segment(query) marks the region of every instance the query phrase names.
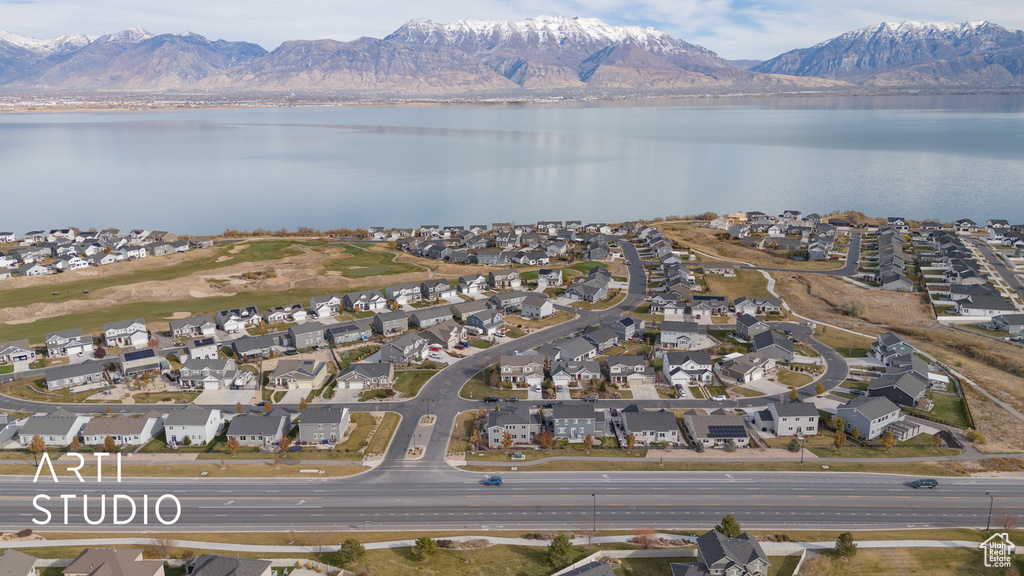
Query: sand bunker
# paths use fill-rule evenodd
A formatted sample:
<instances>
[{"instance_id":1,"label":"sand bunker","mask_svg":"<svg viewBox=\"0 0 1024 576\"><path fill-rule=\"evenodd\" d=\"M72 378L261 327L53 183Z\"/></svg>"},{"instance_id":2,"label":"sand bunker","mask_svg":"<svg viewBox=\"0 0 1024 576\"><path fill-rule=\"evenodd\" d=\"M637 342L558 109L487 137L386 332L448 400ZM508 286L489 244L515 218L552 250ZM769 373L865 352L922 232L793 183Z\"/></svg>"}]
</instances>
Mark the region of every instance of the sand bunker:
<instances>
[{"instance_id":1,"label":"sand bunker","mask_svg":"<svg viewBox=\"0 0 1024 576\"><path fill-rule=\"evenodd\" d=\"M241 252L241 251L250 247L250 245L248 244L241 244L232 248L228 253L231 254L237 254Z\"/></svg>"},{"instance_id":2,"label":"sand bunker","mask_svg":"<svg viewBox=\"0 0 1024 576\"><path fill-rule=\"evenodd\" d=\"M218 263L224 262L232 259L232 257L230 256L225 255L217 258L215 262Z\"/></svg>"},{"instance_id":3,"label":"sand bunker","mask_svg":"<svg viewBox=\"0 0 1024 576\"><path fill-rule=\"evenodd\" d=\"M35 322L37 318L28 318L30 319L12 320L4 323L10 325L29 324Z\"/></svg>"},{"instance_id":4,"label":"sand bunker","mask_svg":"<svg viewBox=\"0 0 1024 576\"><path fill-rule=\"evenodd\" d=\"M178 320L188 318L192 315L191 312L184 311L182 312L175 312L170 316L166 317L166 319L171 320Z\"/></svg>"}]
</instances>

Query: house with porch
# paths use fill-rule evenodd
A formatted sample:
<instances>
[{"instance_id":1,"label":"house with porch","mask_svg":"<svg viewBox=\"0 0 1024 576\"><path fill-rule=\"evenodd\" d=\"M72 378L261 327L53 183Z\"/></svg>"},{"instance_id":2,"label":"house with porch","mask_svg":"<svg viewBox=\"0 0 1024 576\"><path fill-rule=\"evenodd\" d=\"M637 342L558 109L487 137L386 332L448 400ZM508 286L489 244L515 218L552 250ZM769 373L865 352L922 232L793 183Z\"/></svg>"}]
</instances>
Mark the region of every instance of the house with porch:
<instances>
[{"instance_id":1,"label":"house with porch","mask_svg":"<svg viewBox=\"0 0 1024 576\"><path fill-rule=\"evenodd\" d=\"M374 363L366 362L357 362L352 364L338 376L336 380L340 389L360 390L378 388L390 388L394 381L394 364L387 362Z\"/></svg>"},{"instance_id":2,"label":"house with porch","mask_svg":"<svg viewBox=\"0 0 1024 576\"><path fill-rule=\"evenodd\" d=\"M197 315L185 319L173 320L169 322L170 333L172 337L179 338L189 338L205 336L213 336L216 330L217 324L211 316L207 315Z\"/></svg>"},{"instance_id":3,"label":"house with porch","mask_svg":"<svg viewBox=\"0 0 1024 576\"><path fill-rule=\"evenodd\" d=\"M621 410L621 417L624 435L633 434L636 445L647 446L654 444L670 444L675 445L683 442L679 427L674 413L667 410L649 411L640 409L637 405L633 404Z\"/></svg>"},{"instance_id":4,"label":"house with porch","mask_svg":"<svg viewBox=\"0 0 1024 576\"><path fill-rule=\"evenodd\" d=\"M238 308L218 311L215 316L218 328L230 334L237 333L249 327L257 326L262 323L262 316L259 311L255 306L249 306Z\"/></svg>"},{"instance_id":5,"label":"house with porch","mask_svg":"<svg viewBox=\"0 0 1024 576\"><path fill-rule=\"evenodd\" d=\"M540 433L543 427L539 413L535 413L526 405L509 405L505 404L487 413L487 421L485 427L487 435L488 447L492 449L501 449L505 433L511 434L513 445L530 443L534 435Z\"/></svg>"},{"instance_id":6,"label":"house with porch","mask_svg":"<svg viewBox=\"0 0 1024 576\"><path fill-rule=\"evenodd\" d=\"M755 428L769 432L779 437L802 436L813 436L818 434L818 429L819 414L815 405L797 400L789 402L773 402L765 410L755 411L752 417L752 424Z\"/></svg>"},{"instance_id":7,"label":"house with porch","mask_svg":"<svg viewBox=\"0 0 1024 576\"><path fill-rule=\"evenodd\" d=\"M141 446L147 443L163 430L164 422L162 414L153 410L143 414L120 414L98 415L92 417L82 430L83 441L84 445L104 445L107 437L112 438L116 446Z\"/></svg>"},{"instance_id":8,"label":"house with porch","mask_svg":"<svg viewBox=\"0 0 1024 576\"><path fill-rule=\"evenodd\" d=\"M330 374L325 363L319 360L307 359L297 360L281 359L270 376L270 384L279 389L297 390L316 389L321 387Z\"/></svg>"},{"instance_id":9,"label":"house with porch","mask_svg":"<svg viewBox=\"0 0 1024 576\"><path fill-rule=\"evenodd\" d=\"M336 294L330 294L326 295L316 296L310 298L310 310L313 315L318 318L325 318L332 317L338 314L342 305L342 299Z\"/></svg>"},{"instance_id":10,"label":"house with porch","mask_svg":"<svg viewBox=\"0 0 1024 576\"><path fill-rule=\"evenodd\" d=\"M141 317L136 319L107 323L103 324L105 347L128 348L144 348L148 343L149 337L145 322Z\"/></svg>"},{"instance_id":11,"label":"house with porch","mask_svg":"<svg viewBox=\"0 0 1024 576\"><path fill-rule=\"evenodd\" d=\"M712 361L710 355L704 351L691 351L689 352L665 352L663 360L663 373L666 382L677 387L710 383L712 379Z\"/></svg>"},{"instance_id":12,"label":"house with porch","mask_svg":"<svg viewBox=\"0 0 1024 576\"><path fill-rule=\"evenodd\" d=\"M387 308L388 301L378 290L365 290L361 291L346 293L342 299L342 303L345 310L353 312L382 310Z\"/></svg>"},{"instance_id":13,"label":"house with porch","mask_svg":"<svg viewBox=\"0 0 1024 576\"><path fill-rule=\"evenodd\" d=\"M211 359L195 359L189 358L183 362L179 371L180 377L179 382L182 388L210 390L230 389L235 382L239 375L236 365L235 360L229 358L221 359L217 358Z\"/></svg>"},{"instance_id":14,"label":"house with porch","mask_svg":"<svg viewBox=\"0 0 1024 576\"><path fill-rule=\"evenodd\" d=\"M224 426L224 418L220 410L190 404L183 408L169 411L164 420L164 428L167 445L171 447L185 443L187 438L190 445L201 446L209 443L222 433Z\"/></svg>"}]
</instances>

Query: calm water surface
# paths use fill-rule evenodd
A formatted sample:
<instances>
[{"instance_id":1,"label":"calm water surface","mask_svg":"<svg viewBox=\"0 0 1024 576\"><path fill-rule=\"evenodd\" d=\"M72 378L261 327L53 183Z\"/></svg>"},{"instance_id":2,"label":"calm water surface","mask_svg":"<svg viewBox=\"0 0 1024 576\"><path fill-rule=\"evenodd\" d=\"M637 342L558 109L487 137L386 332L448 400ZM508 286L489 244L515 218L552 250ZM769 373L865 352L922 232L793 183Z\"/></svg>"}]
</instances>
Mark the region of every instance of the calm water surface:
<instances>
[{"instance_id":1,"label":"calm water surface","mask_svg":"<svg viewBox=\"0 0 1024 576\"><path fill-rule=\"evenodd\" d=\"M74 226L164 229L187 233L211 233L233 228L413 226L569 219L608 221L712 211L760 210L776 214L789 207L809 213L853 208L872 214L950 220L967 217L982 221L995 216L1024 223L1024 96L724 99L594 104L304 108L130 112L12 114L0 116L0 229L22 233L30 229Z\"/></svg>"}]
</instances>

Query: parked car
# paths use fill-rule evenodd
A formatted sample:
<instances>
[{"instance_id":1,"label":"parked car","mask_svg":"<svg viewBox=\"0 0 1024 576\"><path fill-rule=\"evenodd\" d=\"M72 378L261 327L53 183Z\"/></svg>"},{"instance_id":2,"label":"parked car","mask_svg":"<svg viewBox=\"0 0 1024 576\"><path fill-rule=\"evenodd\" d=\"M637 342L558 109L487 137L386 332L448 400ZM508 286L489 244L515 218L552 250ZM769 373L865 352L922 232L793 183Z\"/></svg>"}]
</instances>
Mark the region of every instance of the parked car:
<instances>
[{"instance_id":1,"label":"parked car","mask_svg":"<svg viewBox=\"0 0 1024 576\"><path fill-rule=\"evenodd\" d=\"M489 396L482 399L482 402L489 403L496 403L500 401L500 398L496 396Z\"/></svg>"},{"instance_id":2,"label":"parked car","mask_svg":"<svg viewBox=\"0 0 1024 576\"><path fill-rule=\"evenodd\" d=\"M486 485L498 486L502 485L503 481L501 476L489 476L483 479L482 483Z\"/></svg>"},{"instance_id":3,"label":"parked car","mask_svg":"<svg viewBox=\"0 0 1024 576\"><path fill-rule=\"evenodd\" d=\"M712 396L712 400L718 402L725 401L727 400L727 396L723 395L717 395L713 397Z\"/></svg>"},{"instance_id":4,"label":"parked car","mask_svg":"<svg viewBox=\"0 0 1024 576\"><path fill-rule=\"evenodd\" d=\"M443 357L440 353L434 352L429 354L429 358L437 360L441 360Z\"/></svg>"},{"instance_id":5,"label":"parked car","mask_svg":"<svg viewBox=\"0 0 1024 576\"><path fill-rule=\"evenodd\" d=\"M911 486L916 489L921 488L927 488L932 489L936 488L938 484L937 480L933 479L919 479L910 483Z\"/></svg>"},{"instance_id":6,"label":"parked car","mask_svg":"<svg viewBox=\"0 0 1024 576\"><path fill-rule=\"evenodd\" d=\"M585 398L584 397L584 401L591 402L595 402L599 399L597 395L592 395Z\"/></svg>"},{"instance_id":7,"label":"parked car","mask_svg":"<svg viewBox=\"0 0 1024 576\"><path fill-rule=\"evenodd\" d=\"M519 398L515 396L510 396L504 400L505 402L512 403L518 402Z\"/></svg>"}]
</instances>

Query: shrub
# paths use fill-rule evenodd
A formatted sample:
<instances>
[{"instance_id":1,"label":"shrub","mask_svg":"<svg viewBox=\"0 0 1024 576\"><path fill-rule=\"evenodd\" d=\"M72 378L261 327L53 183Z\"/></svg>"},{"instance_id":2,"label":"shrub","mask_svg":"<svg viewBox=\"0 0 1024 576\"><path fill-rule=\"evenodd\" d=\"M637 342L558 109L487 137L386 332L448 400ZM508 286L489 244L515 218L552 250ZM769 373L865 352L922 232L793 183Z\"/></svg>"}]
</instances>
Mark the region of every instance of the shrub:
<instances>
[{"instance_id":1,"label":"shrub","mask_svg":"<svg viewBox=\"0 0 1024 576\"><path fill-rule=\"evenodd\" d=\"M795 438L790 440L790 441L787 447L789 451L794 453L800 451L800 445L799 441Z\"/></svg>"},{"instance_id":2,"label":"shrub","mask_svg":"<svg viewBox=\"0 0 1024 576\"><path fill-rule=\"evenodd\" d=\"M33 534L33 530L28 528L21 530L16 533L15 536L19 538L24 538L32 535Z\"/></svg>"},{"instance_id":3,"label":"shrub","mask_svg":"<svg viewBox=\"0 0 1024 576\"><path fill-rule=\"evenodd\" d=\"M970 430L965 434L965 438L969 441L973 443L980 444L984 444L986 441L985 435L975 430Z\"/></svg>"}]
</instances>

